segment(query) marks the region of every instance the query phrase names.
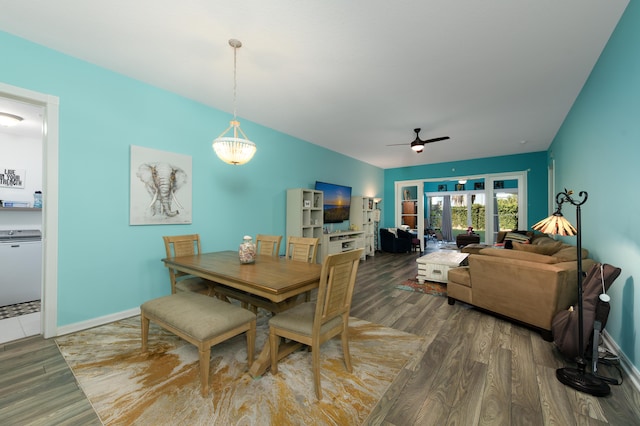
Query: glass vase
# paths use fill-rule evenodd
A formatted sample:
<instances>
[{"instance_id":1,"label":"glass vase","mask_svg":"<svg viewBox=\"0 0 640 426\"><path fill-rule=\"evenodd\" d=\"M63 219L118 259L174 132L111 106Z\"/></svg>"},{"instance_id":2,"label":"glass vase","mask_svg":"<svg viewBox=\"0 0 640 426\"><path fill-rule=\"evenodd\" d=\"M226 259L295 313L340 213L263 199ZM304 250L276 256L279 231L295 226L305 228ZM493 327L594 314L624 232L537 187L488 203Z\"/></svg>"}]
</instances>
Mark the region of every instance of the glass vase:
<instances>
[{"instance_id":1,"label":"glass vase","mask_svg":"<svg viewBox=\"0 0 640 426\"><path fill-rule=\"evenodd\" d=\"M255 262L256 252L256 247L252 240L252 236L244 236L243 241L239 247L239 259L241 264L251 264Z\"/></svg>"}]
</instances>

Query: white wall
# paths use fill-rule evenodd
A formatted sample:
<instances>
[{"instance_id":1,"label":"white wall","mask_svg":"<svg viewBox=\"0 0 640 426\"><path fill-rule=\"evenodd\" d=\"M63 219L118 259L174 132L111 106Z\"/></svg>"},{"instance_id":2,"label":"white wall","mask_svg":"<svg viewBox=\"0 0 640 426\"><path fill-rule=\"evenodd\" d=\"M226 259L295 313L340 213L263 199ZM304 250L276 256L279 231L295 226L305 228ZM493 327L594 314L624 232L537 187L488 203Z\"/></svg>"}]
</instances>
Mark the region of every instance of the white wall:
<instances>
[{"instance_id":1,"label":"white wall","mask_svg":"<svg viewBox=\"0 0 640 426\"><path fill-rule=\"evenodd\" d=\"M25 188L10 188L0 187L0 200L23 201L33 204L33 192L42 190L42 174L43 170L42 159L42 140L38 138L26 138L0 132L0 170L9 169L18 169L25 170L24 182ZM12 229L25 228L40 229L42 221L40 211L28 212L2 210L0 214L0 229Z\"/></svg>"}]
</instances>

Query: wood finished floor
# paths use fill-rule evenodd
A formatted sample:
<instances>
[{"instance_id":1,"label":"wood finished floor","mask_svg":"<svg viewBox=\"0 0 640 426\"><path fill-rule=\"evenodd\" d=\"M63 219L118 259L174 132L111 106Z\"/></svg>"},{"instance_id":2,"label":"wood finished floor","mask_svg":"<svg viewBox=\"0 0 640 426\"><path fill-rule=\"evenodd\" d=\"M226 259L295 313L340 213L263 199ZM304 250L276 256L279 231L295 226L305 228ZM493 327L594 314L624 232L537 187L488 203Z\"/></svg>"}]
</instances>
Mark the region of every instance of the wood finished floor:
<instances>
[{"instance_id":1,"label":"wood finished floor","mask_svg":"<svg viewBox=\"0 0 640 426\"><path fill-rule=\"evenodd\" d=\"M640 425L640 395L626 379L621 386L612 386L611 396L599 398L576 392L557 382L554 369L567 365L558 353L536 333L458 303L448 306L446 298L398 290L394 287L417 273L416 254L393 254L379 253L361 264L353 300L352 316L423 336L425 343L418 360L404 369L384 396L370 417L368 424L391 426L424 425ZM99 425L100 421L80 389L53 341L34 337L0 345L0 425Z\"/></svg>"}]
</instances>

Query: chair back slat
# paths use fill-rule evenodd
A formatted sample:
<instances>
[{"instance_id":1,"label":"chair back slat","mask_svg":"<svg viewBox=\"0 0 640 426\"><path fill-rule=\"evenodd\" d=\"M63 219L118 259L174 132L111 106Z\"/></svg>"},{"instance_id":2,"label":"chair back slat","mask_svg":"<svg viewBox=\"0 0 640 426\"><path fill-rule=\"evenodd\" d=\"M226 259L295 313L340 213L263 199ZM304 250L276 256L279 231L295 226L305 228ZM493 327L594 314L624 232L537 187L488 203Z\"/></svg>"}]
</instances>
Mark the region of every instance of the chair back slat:
<instances>
[{"instance_id":1,"label":"chair back slat","mask_svg":"<svg viewBox=\"0 0 640 426\"><path fill-rule=\"evenodd\" d=\"M269 235L257 234L256 239L257 253L260 255L275 256L279 255L282 236Z\"/></svg>"},{"instance_id":2,"label":"chair back slat","mask_svg":"<svg viewBox=\"0 0 640 426\"><path fill-rule=\"evenodd\" d=\"M310 263L315 263L319 238L297 237L290 236L287 241L286 256L289 259L298 261L302 261Z\"/></svg>"},{"instance_id":3,"label":"chair back slat","mask_svg":"<svg viewBox=\"0 0 640 426\"><path fill-rule=\"evenodd\" d=\"M327 256L323 263L316 307L316 317L314 321L314 328L319 328L325 323L340 315L348 315L350 309L356 277L360 259L363 249L356 250Z\"/></svg>"},{"instance_id":4,"label":"chair back slat","mask_svg":"<svg viewBox=\"0 0 640 426\"><path fill-rule=\"evenodd\" d=\"M174 257L192 255L197 254L201 251L199 234L188 234L190 235L167 236L163 236L166 254L167 257ZM171 283L172 293L176 292L175 286L177 281L186 277L193 277L192 275L179 271L169 267L169 271Z\"/></svg>"}]
</instances>

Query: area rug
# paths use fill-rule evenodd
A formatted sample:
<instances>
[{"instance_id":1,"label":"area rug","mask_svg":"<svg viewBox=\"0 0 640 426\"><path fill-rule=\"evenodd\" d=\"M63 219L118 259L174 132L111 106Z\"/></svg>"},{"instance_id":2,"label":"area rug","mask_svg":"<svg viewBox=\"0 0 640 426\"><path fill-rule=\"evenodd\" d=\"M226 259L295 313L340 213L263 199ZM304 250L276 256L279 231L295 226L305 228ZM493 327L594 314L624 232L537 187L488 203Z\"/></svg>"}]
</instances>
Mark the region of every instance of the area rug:
<instances>
[{"instance_id":1,"label":"area rug","mask_svg":"<svg viewBox=\"0 0 640 426\"><path fill-rule=\"evenodd\" d=\"M447 297L447 293L446 284L436 282L426 281L422 284L419 283L417 279L408 279L401 284L395 287L395 288L403 290L439 296Z\"/></svg>"},{"instance_id":2,"label":"area rug","mask_svg":"<svg viewBox=\"0 0 640 426\"><path fill-rule=\"evenodd\" d=\"M249 375L246 363L246 338L241 335L213 347L211 358L211 393L205 399L200 395L198 353L194 346L174 336L151 323L148 354L140 353L140 317L134 317L55 339L60 350L103 423L109 425L355 425L363 423L406 363L417 355L423 338L350 317L350 345L353 373L348 373L344 367L340 339L336 337L323 345L321 351L321 380L323 399L318 401L315 396L312 376L310 351L301 350L280 361L278 375L268 372L255 380ZM258 319L257 352L268 339L268 316L260 314Z\"/></svg>"}]
</instances>

